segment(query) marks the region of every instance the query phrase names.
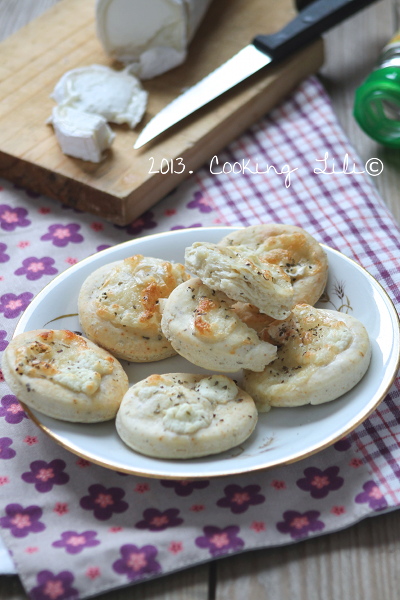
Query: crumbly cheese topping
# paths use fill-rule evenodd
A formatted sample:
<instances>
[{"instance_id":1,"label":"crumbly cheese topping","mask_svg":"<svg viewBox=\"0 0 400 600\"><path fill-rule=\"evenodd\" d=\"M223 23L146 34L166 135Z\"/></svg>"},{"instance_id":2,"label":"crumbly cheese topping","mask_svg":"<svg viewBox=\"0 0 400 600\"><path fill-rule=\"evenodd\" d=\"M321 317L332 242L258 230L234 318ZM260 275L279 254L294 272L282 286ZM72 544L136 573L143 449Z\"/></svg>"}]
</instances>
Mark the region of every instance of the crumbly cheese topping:
<instances>
[{"instance_id":1,"label":"crumbly cheese topping","mask_svg":"<svg viewBox=\"0 0 400 600\"><path fill-rule=\"evenodd\" d=\"M30 342L16 349L16 357L17 363L16 372L21 375L37 378L47 379L75 392L82 392L90 396L96 392L100 385L102 376L113 372L114 361L111 356L105 359L88 347L84 339L70 332L59 331L41 334L40 339Z\"/></svg>"},{"instance_id":2,"label":"crumbly cheese topping","mask_svg":"<svg viewBox=\"0 0 400 600\"><path fill-rule=\"evenodd\" d=\"M279 337L279 327L283 327L286 342L278 352L278 358L266 368L271 378L276 379L276 383L287 383L292 377L298 386L300 381L309 377L316 369L330 364L336 357L350 346L353 340L353 334L344 321L333 318L330 314L307 305L303 304L296 306L293 312L293 318L290 322L275 326L275 336Z\"/></svg>"},{"instance_id":3,"label":"crumbly cheese topping","mask_svg":"<svg viewBox=\"0 0 400 600\"><path fill-rule=\"evenodd\" d=\"M237 395L238 389L234 381L224 376L213 375L207 378L202 379L196 387L196 391L203 397L212 402L216 402L222 404L224 404L234 399Z\"/></svg>"},{"instance_id":4,"label":"crumbly cheese topping","mask_svg":"<svg viewBox=\"0 0 400 600\"><path fill-rule=\"evenodd\" d=\"M293 232L270 236L263 242L259 244L255 250L256 254L262 262L273 263L283 269L286 274L290 277L292 282L315 274L323 268L323 265L317 256L315 250L305 234L301 232Z\"/></svg>"},{"instance_id":5,"label":"crumbly cheese topping","mask_svg":"<svg viewBox=\"0 0 400 600\"><path fill-rule=\"evenodd\" d=\"M96 312L99 317L110 322L117 327L122 327L135 332L140 332L144 330L148 333L158 334L161 316L159 306L159 299L167 298L175 287L188 279L183 266L158 259L136 255L126 259L111 271L100 288L96 301L97 308Z\"/></svg>"},{"instance_id":6,"label":"crumbly cheese topping","mask_svg":"<svg viewBox=\"0 0 400 600\"><path fill-rule=\"evenodd\" d=\"M147 415L157 419L161 417L164 429L177 434L192 434L201 429L209 426L213 420L215 408L218 404L224 404L236 397L238 389L234 382L227 377L221 375L209 377L201 380L195 387L191 386L184 380L175 380L166 376L154 375L146 379L146 385L139 386L136 393L139 401L143 403Z\"/></svg>"},{"instance_id":7,"label":"crumbly cheese topping","mask_svg":"<svg viewBox=\"0 0 400 600\"><path fill-rule=\"evenodd\" d=\"M164 428L178 434L191 434L201 429L209 426L212 420L212 412L211 407L198 403L193 404L185 402L177 406L173 406L167 409L163 418L163 422Z\"/></svg>"}]
</instances>

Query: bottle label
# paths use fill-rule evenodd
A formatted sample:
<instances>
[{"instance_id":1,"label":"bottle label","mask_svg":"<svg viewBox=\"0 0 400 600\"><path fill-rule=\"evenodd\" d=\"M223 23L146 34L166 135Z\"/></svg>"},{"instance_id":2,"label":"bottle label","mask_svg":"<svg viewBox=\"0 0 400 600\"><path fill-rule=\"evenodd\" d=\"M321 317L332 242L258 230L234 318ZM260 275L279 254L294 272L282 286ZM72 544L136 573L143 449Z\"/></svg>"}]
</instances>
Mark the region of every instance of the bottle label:
<instances>
[{"instance_id":1,"label":"bottle label","mask_svg":"<svg viewBox=\"0 0 400 600\"><path fill-rule=\"evenodd\" d=\"M400 44L400 30L396 32L396 33L391 39L385 47L386 48L391 45L394 44Z\"/></svg>"},{"instance_id":2,"label":"bottle label","mask_svg":"<svg viewBox=\"0 0 400 600\"><path fill-rule=\"evenodd\" d=\"M396 32L396 33L388 43L383 49L380 58L379 63L377 68L383 68L392 66L399 67L400 65L400 30Z\"/></svg>"}]
</instances>

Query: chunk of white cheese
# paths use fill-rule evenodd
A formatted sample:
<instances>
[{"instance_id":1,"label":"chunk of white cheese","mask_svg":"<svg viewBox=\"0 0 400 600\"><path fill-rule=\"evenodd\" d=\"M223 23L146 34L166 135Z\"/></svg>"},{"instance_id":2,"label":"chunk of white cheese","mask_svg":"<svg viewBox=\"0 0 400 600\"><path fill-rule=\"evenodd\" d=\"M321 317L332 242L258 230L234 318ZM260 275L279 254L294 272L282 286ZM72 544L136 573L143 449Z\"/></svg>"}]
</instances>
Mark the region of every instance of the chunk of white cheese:
<instances>
[{"instance_id":1,"label":"chunk of white cheese","mask_svg":"<svg viewBox=\"0 0 400 600\"><path fill-rule=\"evenodd\" d=\"M137 78L126 71L118 71L102 65L91 65L67 71L61 78L55 87L51 97L61 106L72 108L82 112L102 116L106 121L119 124L127 123L132 129L140 122L146 109L147 99L147 94L142 88Z\"/></svg>"},{"instance_id":2,"label":"chunk of white cheese","mask_svg":"<svg viewBox=\"0 0 400 600\"><path fill-rule=\"evenodd\" d=\"M105 51L108 55L125 63L133 63L135 72L141 79L148 79L160 74L184 62L187 54L187 48L212 0L153 0L149 1L141 0L97 0L96 7L96 17L97 33Z\"/></svg>"},{"instance_id":3,"label":"chunk of white cheese","mask_svg":"<svg viewBox=\"0 0 400 600\"><path fill-rule=\"evenodd\" d=\"M97 163L103 158L103 152L110 147L115 137L115 135L107 124L106 120L101 116L79 111L65 106L61 107L53 107L52 115L48 122L52 124L58 141L63 153L70 156Z\"/></svg>"}]
</instances>

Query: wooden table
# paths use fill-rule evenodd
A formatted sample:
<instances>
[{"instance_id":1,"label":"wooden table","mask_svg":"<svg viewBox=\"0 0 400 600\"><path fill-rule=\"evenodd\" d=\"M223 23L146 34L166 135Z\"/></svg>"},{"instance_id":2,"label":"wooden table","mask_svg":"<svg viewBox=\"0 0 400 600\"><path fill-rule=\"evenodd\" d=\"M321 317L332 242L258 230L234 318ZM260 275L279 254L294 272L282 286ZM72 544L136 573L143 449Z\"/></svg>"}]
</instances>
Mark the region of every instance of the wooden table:
<instances>
[{"instance_id":1,"label":"wooden table","mask_svg":"<svg viewBox=\"0 0 400 600\"><path fill-rule=\"evenodd\" d=\"M396 512L368 519L343 531L277 549L258 550L212 562L149 582L98 596L99 600L199 600L320 600L378 600L394 600L399 597L400 583L400 514ZM381 0L326 35L326 63L321 72L321 79L330 95L339 120L363 162L372 157L379 157L384 163L384 172L374 179L381 196L400 222L400 152L381 148L361 132L352 116L354 90L373 67L380 50L400 26L400 0ZM0 0L0 40L5 38L59 0ZM0 600L23 600L26 596L17 576L3 575L0 579Z\"/></svg>"}]
</instances>

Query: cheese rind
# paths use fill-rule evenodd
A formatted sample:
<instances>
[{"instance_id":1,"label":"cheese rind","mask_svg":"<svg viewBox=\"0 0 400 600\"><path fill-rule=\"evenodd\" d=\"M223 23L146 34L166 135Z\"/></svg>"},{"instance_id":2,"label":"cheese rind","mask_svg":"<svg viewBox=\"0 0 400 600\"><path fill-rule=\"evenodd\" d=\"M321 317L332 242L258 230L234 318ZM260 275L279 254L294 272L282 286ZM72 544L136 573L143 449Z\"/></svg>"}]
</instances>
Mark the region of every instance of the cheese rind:
<instances>
[{"instance_id":1,"label":"cheese rind","mask_svg":"<svg viewBox=\"0 0 400 600\"><path fill-rule=\"evenodd\" d=\"M152 0L152 2L143 2L143 0L97 0L96 7L96 19L97 33L105 51L110 56L127 64L133 64L137 75L143 79L149 79L181 64L186 58L188 45L197 29L209 5L212 0Z\"/></svg>"}]
</instances>

